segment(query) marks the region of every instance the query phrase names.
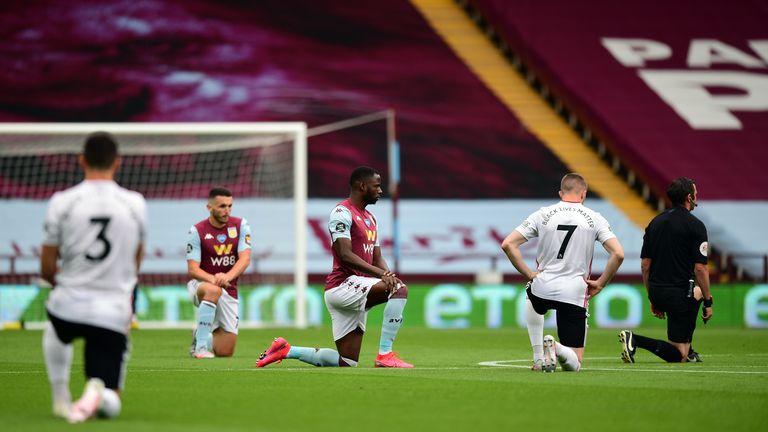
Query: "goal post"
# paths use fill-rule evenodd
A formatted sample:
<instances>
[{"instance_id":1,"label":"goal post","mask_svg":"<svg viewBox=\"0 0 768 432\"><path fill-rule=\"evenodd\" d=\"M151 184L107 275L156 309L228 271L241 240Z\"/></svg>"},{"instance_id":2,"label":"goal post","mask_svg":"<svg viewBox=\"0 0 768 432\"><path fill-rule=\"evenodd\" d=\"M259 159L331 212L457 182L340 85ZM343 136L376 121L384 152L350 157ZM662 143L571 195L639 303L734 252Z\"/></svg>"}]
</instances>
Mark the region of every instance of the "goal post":
<instances>
[{"instance_id":1,"label":"goal post","mask_svg":"<svg viewBox=\"0 0 768 432\"><path fill-rule=\"evenodd\" d=\"M52 193L74 185L83 178L76 161L87 135L96 131L107 131L117 138L123 162L116 178L121 185L144 194L150 205L149 248L141 273L166 274L177 286L186 276L186 265L182 254L177 252L176 238L168 232L175 229L185 234L189 227L163 219L199 220L205 217L204 201L211 186L229 187L235 196L235 214L247 218L254 230L253 244L260 244L259 231L270 244L251 259L259 265L246 271L253 281L270 284L288 280L295 289L293 325L302 329L307 326L307 146L307 125L301 122L223 122L219 123L0 123L0 203L20 210L32 208L34 213L44 208ZM12 280L9 274L34 275L37 264L14 259L27 257L35 246L39 246L42 214L27 218L8 212L0 214L0 223L25 231L21 233L9 230L0 236L0 278ZM290 232L291 242L285 245L275 225ZM258 211L257 218L241 212L249 210ZM38 245L30 244L33 233Z\"/></svg>"}]
</instances>

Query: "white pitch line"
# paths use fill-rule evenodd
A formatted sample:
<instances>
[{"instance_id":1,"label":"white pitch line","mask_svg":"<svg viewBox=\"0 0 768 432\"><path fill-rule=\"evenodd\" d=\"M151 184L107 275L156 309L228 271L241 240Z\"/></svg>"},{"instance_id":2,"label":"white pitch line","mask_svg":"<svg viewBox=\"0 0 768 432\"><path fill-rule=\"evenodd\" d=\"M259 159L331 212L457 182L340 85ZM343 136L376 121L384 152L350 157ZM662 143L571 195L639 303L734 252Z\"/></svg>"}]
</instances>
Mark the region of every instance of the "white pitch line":
<instances>
[{"instance_id":1,"label":"white pitch line","mask_svg":"<svg viewBox=\"0 0 768 432\"><path fill-rule=\"evenodd\" d=\"M708 369L647 369L637 368L633 366L627 366L623 368L598 368L594 367L584 368L580 370L589 371L610 371L633 372L656 372L679 373L704 373L757 375L767 375L768 371L728 371ZM531 361L527 359L523 360L515 359L517 360L506 360L488 361L477 363L481 366L492 367L502 367L522 369L530 369L530 365L515 365L507 363L527 363ZM598 360L615 359L615 357L601 358L585 358L585 360Z\"/></svg>"}]
</instances>

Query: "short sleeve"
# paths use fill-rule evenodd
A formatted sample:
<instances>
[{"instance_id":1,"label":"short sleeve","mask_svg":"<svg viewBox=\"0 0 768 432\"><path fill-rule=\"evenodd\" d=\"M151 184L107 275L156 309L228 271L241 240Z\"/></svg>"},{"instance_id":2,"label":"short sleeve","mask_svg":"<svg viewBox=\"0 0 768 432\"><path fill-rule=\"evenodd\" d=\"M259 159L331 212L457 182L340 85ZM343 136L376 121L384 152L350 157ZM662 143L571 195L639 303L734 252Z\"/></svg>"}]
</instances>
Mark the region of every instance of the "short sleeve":
<instances>
[{"instance_id":1,"label":"short sleeve","mask_svg":"<svg viewBox=\"0 0 768 432\"><path fill-rule=\"evenodd\" d=\"M608 240L616 237L615 233L611 229L610 225L606 219L602 215L598 214L596 216L597 223L596 228L596 238L601 244Z\"/></svg>"},{"instance_id":2,"label":"short sleeve","mask_svg":"<svg viewBox=\"0 0 768 432\"><path fill-rule=\"evenodd\" d=\"M201 248L200 237L198 232L194 225L192 226L188 233L186 251L186 260L192 260L197 262L201 262Z\"/></svg>"},{"instance_id":3,"label":"short sleeve","mask_svg":"<svg viewBox=\"0 0 768 432\"><path fill-rule=\"evenodd\" d=\"M331 236L332 242L336 241L339 238L346 238L351 239L352 214L346 207L339 205L334 208L330 214L328 228Z\"/></svg>"},{"instance_id":4,"label":"short sleeve","mask_svg":"<svg viewBox=\"0 0 768 432\"><path fill-rule=\"evenodd\" d=\"M240 235L238 243L238 253L251 249L251 230L250 226L245 218L241 218L240 231Z\"/></svg>"},{"instance_id":5,"label":"short sleeve","mask_svg":"<svg viewBox=\"0 0 768 432\"><path fill-rule=\"evenodd\" d=\"M538 218L538 212L535 212L530 215L517 227L514 229L521 234L528 240L533 238L538 237L538 228L537 224Z\"/></svg>"},{"instance_id":6,"label":"short sleeve","mask_svg":"<svg viewBox=\"0 0 768 432\"><path fill-rule=\"evenodd\" d=\"M61 218L59 214L59 209L58 200L56 199L57 195L54 195L48 205L44 221L43 234L43 244L47 246L59 246L61 242L61 225L60 227Z\"/></svg>"},{"instance_id":7,"label":"short sleeve","mask_svg":"<svg viewBox=\"0 0 768 432\"><path fill-rule=\"evenodd\" d=\"M706 264L708 260L708 238L706 228L700 220L696 219L692 225L693 230L692 237L692 248L693 246L692 254L694 258L694 262L697 263Z\"/></svg>"},{"instance_id":8,"label":"short sleeve","mask_svg":"<svg viewBox=\"0 0 768 432\"><path fill-rule=\"evenodd\" d=\"M145 244L147 236L148 220L148 210L146 201L142 195L137 193L139 200L139 219L140 231L139 233L141 242Z\"/></svg>"}]
</instances>

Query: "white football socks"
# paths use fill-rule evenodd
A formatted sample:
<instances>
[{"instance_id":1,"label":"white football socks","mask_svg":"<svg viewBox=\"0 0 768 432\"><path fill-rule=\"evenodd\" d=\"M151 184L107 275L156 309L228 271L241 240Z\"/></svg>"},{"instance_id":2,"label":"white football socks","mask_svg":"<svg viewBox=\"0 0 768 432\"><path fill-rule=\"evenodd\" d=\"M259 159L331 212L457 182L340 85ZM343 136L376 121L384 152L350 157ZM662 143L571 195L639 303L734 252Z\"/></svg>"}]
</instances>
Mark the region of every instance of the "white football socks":
<instances>
[{"instance_id":1,"label":"white football socks","mask_svg":"<svg viewBox=\"0 0 768 432\"><path fill-rule=\"evenodd\" d=\"M306 347L292 346L286 356L289 359L297 359L303 362L319 367L339 367L340 356L337 351L326 348L318 348Z\"/></svg>"},{"instance_id":2,"label":"white football socks","mask_svg":"<svg viewBox=\"0 0 768 432\"><path fill-rule=\"evenodd\" d=\"M383 313L383 321L380 339L379 354L386 354L392 351L392 346L396 336L401 326L403 319L403 313L407 300L403 298L398 298L394 299L389 299L385 306Z\"/></svg>"},{"instance_id":3,"label":"white football socks","mask_svg":"<svg viewBox=\"0 0 768 432\"><path fill-rule=\"evenodd\" d=\"M217 306L216 304L205 300L202 300L198 308L198 323L196 333L196 345L195 350L199 351L204 349L209 350L208 344L211 339L213 322L215 317Z\"/></svg>"},{"instance_id":4,"label":"white football socks","mask_svg":"<svg viewBox=\"0 0 768 432\"><path fill-rule=\"evenodd\" d=\"M52 390L54 409L59 405L71 405L71 394L69 388L70 371L73 355L73 348L72 344L64 344L58 337L51 323L47 321L43 333L43 351L49 380Z\"/></svg>"},{"instance_id":5,"label":"white football socks","mask_svg":"<svg viewBox=\"0 0 768 432\"><path fill-rule=\"evenodd\" d=\"M577 371L580 369L581 363L579 362L577 354L572 349L561 344L556 342L556 352L558 360L561 366L564 371Z\"/></svg>"},{"instance_id":6,"label":"white football socks","mask_svg":"<svg viewBox=\"0 0 768 432\"><path fill-rule=\"evenodd\" d=\"M526 298L525 303L525 316L529 337L533 351L533 359L534 361L542 359L544 357L542 344L544 328L544 316L537 313L534 309L529 299Z\"/></svg>"}]
</instances>

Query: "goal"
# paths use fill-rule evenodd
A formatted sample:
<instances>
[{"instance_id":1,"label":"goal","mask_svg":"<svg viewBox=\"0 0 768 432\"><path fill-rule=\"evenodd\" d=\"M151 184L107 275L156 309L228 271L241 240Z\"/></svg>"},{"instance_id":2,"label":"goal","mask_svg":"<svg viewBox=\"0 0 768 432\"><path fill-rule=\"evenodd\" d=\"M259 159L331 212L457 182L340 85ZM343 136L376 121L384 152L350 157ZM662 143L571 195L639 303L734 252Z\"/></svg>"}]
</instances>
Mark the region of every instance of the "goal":
<instances>
[{"instance_id":1,"label":"goal","mask_svg":"<svg viewBox=\"0 0 768 432\"><path fill-rule=\"evenodd\" d=\"M184 257L187 232L192 225L208 216L205 206L208 192L213 186L222 186L232 190L234 197L233 215L248 219L252 229L252 264L241 278L241 323L244 327L292 324L300 328L307 326L307 209L307 127L301 122L248 123L0 123L0 225L0 309L2 321L23 321L27 324L45 320L43 305L48 290L39 286L38 257L42 234L42 222L47 201L53 193L71 186L83 179L77 160L85 137L95 131L107 131L116 137L123 160L115 180L124 187L141 192L148 201L149 229L137 303L138 318L146 323L169 327L190 325L195 314L186 298L186 262ZM277 296L281 310L276 313L266 293Z\"/></svg>"}]
</instances>

